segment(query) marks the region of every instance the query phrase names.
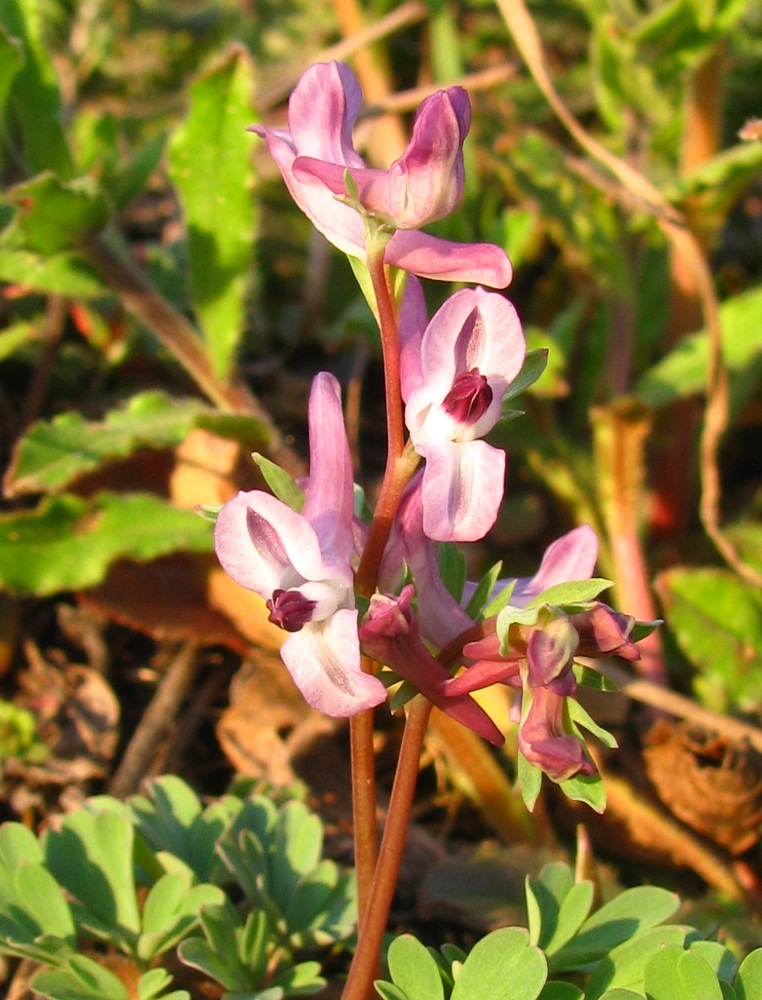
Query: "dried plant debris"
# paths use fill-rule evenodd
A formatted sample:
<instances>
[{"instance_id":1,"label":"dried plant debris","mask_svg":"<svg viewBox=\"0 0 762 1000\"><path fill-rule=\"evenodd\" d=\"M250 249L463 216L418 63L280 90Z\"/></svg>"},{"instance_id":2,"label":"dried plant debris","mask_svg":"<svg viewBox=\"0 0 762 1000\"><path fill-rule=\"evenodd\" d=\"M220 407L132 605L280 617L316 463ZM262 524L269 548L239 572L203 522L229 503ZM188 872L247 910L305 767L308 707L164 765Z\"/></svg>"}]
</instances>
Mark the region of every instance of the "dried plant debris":
<instances>
[{"instance_id":1,"label":"dried plant debris","mask_svg":"<svg viewBox=\"0 0 762 1000\"><path fill-rule=\"evenodd\" d=\"M648 775L661 799L677 817L693 829L737 856L759 841L762 822L762 756L747 746L732 743L725 737L706 732L689 723L673 723L662 719L657 721L650 733L644 756Z\"/></svg>"}]
</instances>

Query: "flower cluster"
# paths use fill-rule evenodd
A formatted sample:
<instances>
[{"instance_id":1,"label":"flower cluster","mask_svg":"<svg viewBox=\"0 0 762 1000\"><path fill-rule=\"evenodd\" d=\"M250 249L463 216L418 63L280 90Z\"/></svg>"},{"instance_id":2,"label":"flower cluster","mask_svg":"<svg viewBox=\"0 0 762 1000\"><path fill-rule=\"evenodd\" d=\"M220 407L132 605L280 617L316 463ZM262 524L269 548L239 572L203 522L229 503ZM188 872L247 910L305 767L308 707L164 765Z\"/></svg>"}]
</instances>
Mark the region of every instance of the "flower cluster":
<instances>
[{"instance_id":1,"label":"flower cluster","mask_svg":"<svg viewBox=\"0 0 762 1000\"><path fill-rule=\"evenodd\" d=\"M265 599L271 620L285 631L282 658L308 703L331 716L350 716L378 705L388 697L385 687L360 656L388 667L433 704L496 745L504 738L471 693L487 684L504 683L521 692L519 747L526 761L559 782L595 769L565 709L576 690L574 656L638 656L630 637L634 622L592 599L571 606L542 600L547 588L592 577L598 544L590 527L577 528L549 548L534 578L499 582L491 599L501 612L479 622L465 610L475 586L467 583L461 602L451 595L438 569L438 543L480 540L494 524L504 493L506 454L482 440L501 417L504 399L524 367L526 351L521 325L513 305L498 291L510 282L511 266L503 250L493 245L452 243L421 232L421 227L450 213L463 196L463 145L470 123L470 102L464 89L452 86L422 102L407 149L387 170L368 168L352 145L352 129L362 100L359 86L349 67L333 63L313 66L303 77L289 101L288 130L252 129L264 138L296 203L335 247L369 265L380 252L381 264L407 273L403 296L392 304L393 322L378 309L385 363L393 352L399 398L386 403L405 415L404 451L391 466L394 510L369 528L354 516L352 471L338 383L326 372L315 377L309 403L310 470L300 511L262 490L241 493L222 508L215 529L216 552L229 576ZM452 294L429 321L419 276L478 284ZM358 621L354 573L381 538L366 614Z\"/></svg>"}]
</instances>

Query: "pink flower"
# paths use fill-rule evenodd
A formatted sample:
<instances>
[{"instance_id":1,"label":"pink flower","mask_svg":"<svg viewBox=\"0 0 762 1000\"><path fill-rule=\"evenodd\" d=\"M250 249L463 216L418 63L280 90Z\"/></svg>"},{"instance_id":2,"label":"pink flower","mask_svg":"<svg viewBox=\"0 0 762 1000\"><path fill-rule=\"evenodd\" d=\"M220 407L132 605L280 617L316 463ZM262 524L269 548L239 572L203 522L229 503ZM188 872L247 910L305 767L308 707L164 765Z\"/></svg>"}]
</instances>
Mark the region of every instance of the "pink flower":
<instances>
[{"instance_id":1,"label":"pink flower","mask_svg":"<svg viewBox=\"0 0 762 1000\"><path fill-rule=\"evenodd\" d=\"M252 130L265 139L295 202L327 239L347 255L365 259L365 227L359 212L336 198L347 193L343 174L348 170L356 185L362 206L397 229L386 248L385 263L427 277L467 282L476 281L492 287L506 287L512 275L509 259L499 247L487 244L459 244L418 232L418 227L449 214L461 198L463 187L462 143L470 123L470 107L466 92L455 86L424 100L416 119L410 145L388 171L368 169L352 144L352 131L363 97L354 73L344 63L315 64L302 76L289 101L287 131L252 126Z\"/></svg>"},{"instance_id":2,"label":"pink flower","mask_svg":"<svg viewBox=\"0 0 762 1000\"><path fill-rule=\"evenodd\" d=\"M550 544L544 553L537 573L532 578L506 578L498 581L489 599L493 599L508 586L513 585L509 603L515 607L524 607L549 587L566 582L589 579L593 574L598 556L598 540L594 531L589 525L584 524L568 532ZM465 588L465 596L469 600L475 589L475 584L467 582Z\"/></svg>"},{"instance_id":3,"label":"pink flower","mask_svg":"<svg viewBox=\"0 0 762 1000\"><path fill-rule=\"evenodd\" d=\"M367 655L391 668L401 677L410 683L437 707L496 746L501 746L505 738L485 711L467 694L451 697L444 694L443 686L449 679L449 672L431 653L420 638L417 620L411 606L414 590L413 585L406 585L398 598L376 594L371 599L368 614L359 631L361 643Z\"/></svg>"},{"instance_id":4,"label":"pink flower","mask_svg":"<svg viewBox=\"0 0 762 1000\"><path fill-rule=\"evenodd\" d=\"M436 544L424 533L421 491L422 473L418 472L405 489L380 570L379 586L382 591L395 591L402 582L406 568L413 577L418 598L418 614L421 633L431 642L442 648L457 636L471 627L473 623L448 590L439 572Z\"/></svg>"},{"instance_id":5,"label":"pink flower","mask_svg":"<svg viewBox=\"0 0 762 1000\"><path fill-rule=\"evenodd\" d=\"M525 623L516 620L503 640L495 633L464 646L463 654L473 662L464 672L443 684L447 695L459 696L495 683L504 683L521 691L522 717L518 734L518 748L529 763L540 768L554 781L563 781L578 774L592 775L596 771L579 737L568 730L565 717L565 699L576 694L576 682L573 670L575 654L593 656L620 649L626 657L638 651L629 640L633 620L617 615L597 601L591 609L572 615L545 604ZM598 552L597 537L589 526L583 524L548 546L535 577L500 581L492 596L498 595L507 585L514 584L508 606L522 609L551 586L592 577Z\"/></svg>"},{"instance_id":6,"label":"pink flower","mask_svg":"<svg viewBox=\"0 0 762 1000\"><path fill-rule=\"evenodd\" d=\"M505 453L477 439L493 428L501 413L503 395L522 367L526 345L515 308L502 295L479 288L461 290L447 300L428 324L420 282L411 277L408 281L399 320L403 399L406 403L405 419L414 449L426 459L422 485L423 525L426 536L439 541L472 541L482 538L494 523L504 494Z\"/></svg>"},{"instance_id":7,"label":"pink flower","mask_svg":"<svg viewBox=\"0 0 762 1000\"><path fill-rule=\"evenodd\" d=\"M533 690L529 707L518 732L518 748L529 763L542 769L553 781L561 782L579 774L590 775L596 772L595 766L586 754L583 744L577 736L567 733L564 726L564 696L548 687L539 687Z\"/></svg>"},{"instance_id":8,"label":"pink flower","mask_svg":"<svg viewBox=\"0 0 762 1000\"><path fill-rule=\"evenodd\" d=\"M301 514L264 491L241 492L220 510L215 529L215 547L220 563L235 582L265 597L272 621L289 633L280 651L284 662L308 704L333 717L351 716L384 701L387 693L379 680L361 670L350 556L352 552L353 485L351 461L343 420L338 382L331 374L321 373L314 379L309 402L310 475Z\"/></svg>"}]
</instances>

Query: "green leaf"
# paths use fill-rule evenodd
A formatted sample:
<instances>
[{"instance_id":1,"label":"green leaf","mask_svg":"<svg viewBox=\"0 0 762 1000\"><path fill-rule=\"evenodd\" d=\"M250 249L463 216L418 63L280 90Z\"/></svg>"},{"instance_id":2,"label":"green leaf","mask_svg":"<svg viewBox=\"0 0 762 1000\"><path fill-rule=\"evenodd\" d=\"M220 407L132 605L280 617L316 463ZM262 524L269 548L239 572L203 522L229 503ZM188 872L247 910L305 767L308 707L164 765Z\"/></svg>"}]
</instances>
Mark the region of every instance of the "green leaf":
<instances>
[{"instance_id":1,"label":"green leaf","mask_svg":"<svg viewBox=\"0 0 762 1000\"><path fill-rule=\"evenodd\" d=\"M395 938L390 945L388 955L388 963L393 982L400 989L407 1000L444 1000L444 990L438 965L426 947L409 933Z\"/></svg>"},{"instance_id":2,"label":"green leaf","mask_svg":"<svg viewBox=\"0 0 762 1000\"><path fill-rule=\"evenodd\" d=\"M313 870L321 860L323 840L323 827L320 818L309 810L303 802L291 801L282 806L276 825L272 856L271 877L271 893L283 913L288 911L291 899L296 891L302 876Z\"/></svg>"},{"instance_id":3,"label":"green leaf","mask_svg":"<svg viewBox=\"0 0 762 1000\"><path fill-rule=\"evenodd\" d=\"M691 953L699 956L707 962L717 975L720 980L731 984L738 968L738 963L733 953L724 945L717 941L705 940L692 941L690 948Z\"/></svg>"},{"instance_id":4,"label":"green leaf","mask_svg":"<svg viewBox=\"0 0 762 1000\"><path fill-rule=\"evenodd\" d=\"M99 922L113 931L115 940L130 945L140 931L141 922L136 892L133 865L134 829L128 817L109 811L95 813L79 810L64 816L58 829L48 829L43 844L47 866L58 881Z\"/></svg>"},{"instance_id":5,"label":"green leaf","mask_svg":"<svg viewBox=\"0 0 762 1000\"><path fill-rule=\"evenodd\" d=\"M575 662L573 666L574 673L577 683L591 689L611 693L619 690L619 686L599 671L586 665Z\"/></svg>"},{"instance_id":6,"label":"green leaf","mask_svg":"<svg viewBox=\"0 0 762 1000\"><path fill-rule=\"evenodd\" d=\"M437 551L438 567L440 575L448 591L455 600L460 602L467 575L467 569L465 556L461 548L456 543L446 542L439 545Z\"/></svg>"},{"instance_id":7,"label":"green leaf","mask_svg":"<svg viewBox=\"0 0 762 1000\"><path fill-rule=\"evenodd\" d=\"M668 624L681 650L702 674L696 682L697 690L711 699L712 708L727 709L729 700L749 711L756 710L762 702L762 674L748 668L762 658L762 597L758 589L745 582L730 571L711 568L675 568L659 575L656 586L666 612Z\"/></svg>"},{"instance_id":8,"label":"green leaf","mask_svg":"<svg viewBox=\"0 0 762 1000\"><path fill-rule=\"evenodd\" d=\"M377 993L384 1000L407 1000L407 996L403 990L392 984L381 980L378 980L373 983Z\"/></svg>"},{"instance_id":9,"label":"green leaf","mask_svg":"<svg viewBox=\"0 0 762 1000\"><path fill-rule=\"evenodd\" d=\"M327 982L319 975L321 966L315 961L305 961L289 967L278 973L273 980L273 989L283 988L283 996L300 996L311 995L323 989Z\"/></svg>"},{"instance_id":10,"label":"green leaf","mask_svg":"<svg viewBox=\"0 0 762 1000\"><path fill-rule=\"evenodd\" d=\"M188 117L171 138L169 148L170 174L180 196L187 226L191 297L218 376L223 379L229 376L245 321L244 306L253 257L256 212L251 193L254 182L250 138L245 132L253 117L252 108L254 81L251 59L242 45L232 49L223 63L196 81L191 90L191 107Z\"/></svg>"},{"instance_id":11,"label":"green leaf","mask_svg":"<svg viewBox=\"0 0 762 1000\"><path fill-rule=\"evenodd\" d=\"M186 782L174 775L165 775L149 783L147 796L133 796L130 800L130 807L140 833L155 851L163 850L182 860L196 875L200 882L214 881L221 873L221 864L215 850L217 840L243 806L242 800L235 795L228 795L216 800L204 809L196 794Z\"/></svg>"},{"instance_id":12,"label":"green leaf","mask_svg":"<svg viewBox=\"0 0 762 1000\"><path fill-rule=\"evenodd\" d=\"M482 615L484 619L494 616L498 616L509 604L511 596L516 586L517 580L513 579L501 589L499 593L487 603L483 610Z\"/></svg>"},{"instance_id":13,"label":"green leaf","mask_svg":"<svg viewBox=\"0 0 762 1000\"><path fill-rule=\"evenodd\" d=\"M12 82L24 63L23 45L17 38L11 37L0 21L0 112L5 119L5 105Z\"/></svg>"},{"instance_id":14,"label":"green leaf","mask_svg":"<svg viewBox=\"0 0 762 1000\"><path fill-rule=\"evenodd\" d=\"M174 991L168 995L162 992L172 983L172 977L164 968L155 968L141 975L137 985L138 1000L153 1000L161 995L161 1000L191 1000L190 994L184 990Z\"/></svg>"},{"instance_id":15,"label":"green leaf","mask_svg":"<svg viewBox=\"0 0 762 1000\"><path fill-rule=\"evenodd\" d=\"M70 908L59 885L51 873L42 865L25 864L18 868L15 878L15 887L22 904L29 914L38 922L41 932L64 940L73 947L75 943L76 931Z\"/></svg>"},{"instance_id":16,"label":"green leaf","mask_svg":"<svg viewBox=\"0 0 762 1000\"><path fill-rule=\"evenodd\" d=\"M36 492L56 492L79 477L95 470L107 461L127 457L141 447L158 448L172 448L182 443L194 426L197 416L205 410L204 404L195 400L177 400L160 391L149 391L136 396L108 414L103 421L87 421L77 412L62 413L50 421L37 421L24 435L15 447L11 464L4 480L4 491L10 496Z\"/></svg>"},{"instance_id":17,"label":"green leaf","mask_svg":"<svg viewBox=\"0 0 762 1000\"><path fill-rule=\"evenodd\" d=\"M334 862L325 858L314 869L303 876L297 884L288 902L284 915L289 934L302 934L320 922L320 918L336 886L338 879L338 870Z\"/></svg>"},{"instance_id":18,"label":"green leaf","mask_svg":"<svg viewBox=\"0 0 762 1000\"><path fill-rule=\"evenodd\" d=\"M0 25L23 45L23 63L12 77L9 99L3 117L5 122L12 120L18 123L23 140L23 151L19 151L26 173L34 173L49 168L65 178L71 177L73 167L64 132L61 96L58 85L58 75L43 37L44 20L40 0L0 0ZM0 57L0 66L5 58L17 59L6 50ZM13 65L3 73L12 74Z\"/></svg>"},{"instance_id":19,"label":"green leaf","mask_svg":"<svg viewBox=\"0 0 762 1000\"><path fill-rule=\"evenodd\" d=\"M615 736L595 722L587 711L576 699L570 697L566 699L565 707L569 717L578 733L580 727L597 737L605 746L611 749L618 747L618 743Z\"/></svg>"},{"instance_id":20,"label":"green leaf","mask_svg":"<svg viewBox=\"0 0 762 1000\"><path fill-rule=\"evenodd\" d=\"M30 342L40 338L40 332L34 324L27 321L20 321L7 326L0 334L0 362L13 355L18 350Z\"/></svg>"},{"instance_id":21,"label":"green leaf","mask_svg":"<svg viewBox=\"0 0 762 1000\"><path fill-rule=\"evenodd\" d=\"M675 399L705 392L708 358L708 338L705 330L687 337L681 338L675 349L646 373L636 387L636 393L646 404L654 408L663 407ZM720 306L720 318L723 336L723 354L731 376L731 396L735 395L735 385L746 377L751 369L757 381L762 373L759 356L762 351L762 288L755 288L729 299Z\"/></svg>"},{"instance_id":22,"label":"green leaf","mask_svg":"<svg viewBox=\"0 0 762 1000\"><path fill-rule=\"evenodd\" d=\"M542 771L528 762L519 750L517 760L518 779L523 800L528 811L532 812L540 792L542 783Z\"/></svg>"},{"instance_id":23,"label":"green leaf","mask_svg":"<svg viewBox=\"0 0 762 1000\"><path fill-rule=\"evenodd\" d=\"M206 884L190 886L190 877L167 873L150 890L145 902L143 916L143 929L137 945L137 955L142 961L150 962L157 956L173 947L196 927L203 907L222 904L225 896L219 887Z\"/></svg>"},{"instance_id":24,"label":"green leaf","mask_svg":"<svg viewBox=\"0 0 762 1000\"><path fill-rule=\"evenodd\" d=\"M275 496L297 513L301 513L304 503L305 496L304 492L287 472L266 457L258 453L254 453L252 457L261 472L272 492Z\"/></svg>"},{"instance_id":25,"label":"green leaf","mask_svg":"<svg viewBox=\"0 0 762 1000\"><path fill-rule=\"evenodd\" d=\"M528 876L525 881L525 887L528 915L528 926L530 934L530 943L538 946L547 952L547 945L557 932L559 914L564 901L574 886L574 876L569 866L562 862L552 862L542 867L539 878L535 879Z\"/></svg>"},{"instance_id":26,"label":"green leaf","mask_svg":"<svg viewBox=\"0 0 762 1000\"><path fill-rule=\"evenodd\" d=\"M623 942L627 942L670 917L679 906L679 899L675 894L659 887L639 886L624 891L594 913L582 926L571 942L549 959L551 971L571 970L600 959Z\"/></svg>"},{"instance_id":27,"label":"green leaf","mask_svg":"<svg viewBox=\"0 0 762 1000\"><path fill-rule=\"evenodd\" d=\"M643 993L636 993L630 990L621 988L616 988L606 992L599 1000L643 1000Z\"/></svg>"},{"instance_id":28,"label":"green leaf","mask_svg":"<svg viewBox=\"0 0 762 1000\"><path fill-rule=\"evenodd\" d=\"M225 900L224 905L207 907L201 915L201 924L206 938L190 937L179 945L178 954L183 964L199 970L222 985L225 989L241 991L257 989L265 970L264 962L260 961L258 968L248 970L239 955L238 942L241 929L239 917L229 900ZM264 955L260 954L259 959L263 959Z\"/></svg>"},{"instance_id":29,"label":"green leaf","mask_svg":"<svg viewBox=\"0 0 762 1000\"><path fill-rule=\"evenodd\" d=\"M744 958L740 965L734 984L737 1000L754 1000L762 995L762 948L757 948Z\"/></svg>"},{"instance_id":30,"label":"green leaf","mask_svg":"<svg viewBox=\"0 0 762 1000\"><path fill-rule=\"evenodd\" d=\"M479 617L488 600L497 582L502 566L502 561L498 561L480 579L466 607L466 613L474 622Z\"/></svg>"},{"instance_id":31,"label":"green leaf","mask_svg":"<svg viewBox=\"0 0 762 1000\"><path fill-rule=\"evenodd\" d=\"M539 1000L584 1000L584 993L576 986L569 983L558 981L551 981L546 983L539 997Z\"/></svg>"},{"instance_id":32,"label":"green leaf","mask_svg":"<svg viewBox=\"0 0 762 1000\"><path fill-rule=\"evenodd\" d=\"M538 348L527 352L520 372L508 387L503 397L503 404L521 394L534 384L541 377L547 366L549 353L547 348Z\"/></svg>"},{"instance_id":33,"label":"green leaf","mask_svg":"<svg viewBox=\"0 0 762 1000\"><path fill-rule=\"evenodd\" d=\"M143 191L151 175L160 163L167 137L162 133L155 136L150 140L125 164L121 165L109 188L109 192L118 210L124 209L131 200Z\"/></svg>"},{"instance_id":34,"label":"green leaf","mask_svg":"<svg viewBox=\"0 0 762 1000\"><path fill-rule=\"evenodd\" d=\"M553 585L535 597L526 607L535 608L544 604L557 605L577 604L595 600L601 592L613 586L613 582L604 578L593 578L586 580L569 582Z\"/></svg>"},{"instance_id":35,"label":"green leaf","mask_svg":"<svg viewBox=\"0 0 762 1000\"><path fill-rule=\"evenodd\" d=\"M53 254L40 254L27 249L6 247L0 245L0 280L21 285L37 291L70 296L76 298L90 298L106 294L109 290L84 255L73 252L64 252Z\"/></svg>"},{"instance_id":36,"label":"green leaf","mask_svg":"<svg viewBox=\"0 0 762 1000\"><path fill-rule=\"evenodd\" d=\"M108 207L104 196L92 178L86 177L65 183L53 173L45 172L11 188L8 193L9 200L16 208L16 215L0 237L3 247L28 250L47 255L79 248L91 235L103 228L108 218Z\"/></svg>"},{"instance_id":37,"label":"green leaf","mask_svg":"<svg viewBox=\"0 0 762 1000\"><path fill-rule=\"evenodd\" d=\"M623 943L609 951L596 949L594 961L603 957L590 977L585 995L586 1000L599 1000L604 995L609 996L608 990L620 989L636 991L637 1000L643 1000L645 969L651 957L664 947L675 945L683 947L686 937L686 928L681 926L651 927L641 933L637 931L635 924L629 920L622 920L621 925L621 936L626 938ZM580 965L587 964L581 961Z\"/></svg>"},{"instance_id":38,"label":"green leaf","mask_svg":"<svg viewBox=\"0 0 762 1000\"><path fill-rule=\"evenodd\" d=\"M539 996L547 976L547 963L541 951L530 945L528 932L521 928L510 927L496 930L479 941L471 951L457 977L450 1000L483 1000L488 997L492 1000L535 1000Z\"/></svg>"},{"instance_id":39,"label":"green leaf","mask_svg":"<svg viewBox=\"0 0 762 1000\"><path fill-rule=\"evenodd\" d=\"M593 902L594 888L591 882L585 880L573 886L563 900L557 919L557 924L552 935L543 949L549 957L572 939L589 915Z\"/></svg>"},{"instance_id":40,"label":"green leaf","mask_svg":"<svg viewBox=\"0 0 762 1000\"><path fill-rule=\"evenodd\" d=\"M5 869L6 875L11 876L21 863L38 864L43 862L43 855L38 840L31 831L20 823L8 822L0 825L0 869ZM5 881L0 878L0 894L4 887Z\"/></svg>"},{"instance_id":41,"label":"green leaf","mask_svg":"<svg viewBox=\"0 0 762 1000\"><path fill-rule=\"evenodd\" d=\"M663 947L651 957L646 966L644 976L645 993L653 1000L702 1000L723 1000L722 991L715 973L705 960L685 950L676 944Z\"/></svg>"},{"instance_id":42,"label":"green leaf","mask_svg":"<svg viewBox=\"0 0 762 1000\"><path fill-rule=\"evenodd\" d=\"M132 494L120 495L103 493L88 501L66 494L45 499L38 509L0 516L0 584L11 590L44 596L63 590L77 590L96 585L102 581L111 563L119 558L147 561L177 550L208 552L214 547L210 524L192 512L178 509L150 494Z\"/></svg>"},{"instance_id":43,"label":"green leaf","mask_svg":"<svg viewBox=\"0 0 762 1000\"><path fill-rule=\"evenodd\" d=\"M34 992L55 1000L129 1000L129 995L125 986L119 978L107 969L88 957L81 955L74 955L69 960L66 969L41 972L34 976L31 985Z\"/></svg>"},{"instance_id":44,"label":"green leaf","mask_svg":"<svg viewBox=\"0 0 762 1000\"><path fill-rule=\"evenodd\" d=\"M580 774L558 783L560 788L569 799L586 804L596 812L600 814L605 811L606 803L606 796L605 785L599 773L588 775Z\"/></svg>"}]
</instances>

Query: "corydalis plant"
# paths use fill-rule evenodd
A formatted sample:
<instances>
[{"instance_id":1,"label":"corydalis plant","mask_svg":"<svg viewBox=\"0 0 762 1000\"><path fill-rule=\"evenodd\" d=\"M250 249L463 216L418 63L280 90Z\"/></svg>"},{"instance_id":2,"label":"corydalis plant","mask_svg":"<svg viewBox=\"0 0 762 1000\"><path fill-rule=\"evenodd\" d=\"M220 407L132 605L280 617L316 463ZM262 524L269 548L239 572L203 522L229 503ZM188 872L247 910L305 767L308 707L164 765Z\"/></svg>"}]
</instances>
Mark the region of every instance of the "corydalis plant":
<instances>
[{"instance_id":1,"label":"corydalis plant","mask_svg":"<svg viewBox=\"0 0 762 1000\"><path fill-rule=\"evenodd\" d=\"M525 341L515 309L502 295L479 287L457 291L429 321L417 275L505 287L512 274L506 255L496 246L454 244L422 233L419 228L448 214L461 199L464 183L463 144L471 120L466 92L454 86L427 99L418 111L408 149L386 170L367 167L353 146L351 133L362 100L358 83L348 67L333 63L314 66L303 76L289 102L288 130L254 129L267 143L297 204L333 244L361 263L355 269L378 322L383 353L388 455L376 507L369 525L354 523L352 474L337 382L327 373L316 376L309 400L310 474L301 511L259 490L240 494L221 509L214 538L221 563L235 580L264 597L272 621L284 630L283 659L309 704L330 715L351 717L360 925L359 940L343 996L357 1000L369 995L394 888L429 711L433 704L495 745L503 742L502 734L471 694L486 683L505 682L521 691L520 773L527 803L535 800L542 771L597 808L602 800L567 784L596 775L579 737L578 723L598 733L594 723L572 713L575 652L612 630L592 601L601 588L595 580L560 597L556 588L592 575L598 543L589 527L555 543L533 581L512 581L490 602L483 586L469 592L440 574L438 544L481 539L495 522L504 491L505 454L482 440L500 418L504 397L524 389L542 372L535 360L525 369ZM394 694L394 706L412 695L380 858L376 866L373 735L367 713L387 696L376 674L382 665L407 684ZM358 628L357 595L368 608ZM623 626L620 648L630 648L628 630Z\"/></svg>"}]
</instances>

